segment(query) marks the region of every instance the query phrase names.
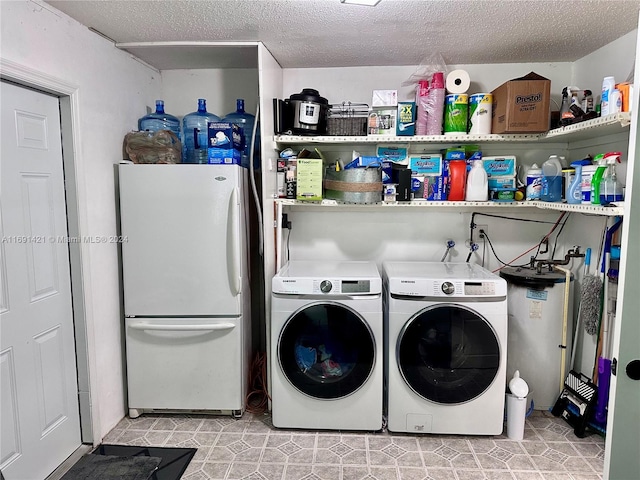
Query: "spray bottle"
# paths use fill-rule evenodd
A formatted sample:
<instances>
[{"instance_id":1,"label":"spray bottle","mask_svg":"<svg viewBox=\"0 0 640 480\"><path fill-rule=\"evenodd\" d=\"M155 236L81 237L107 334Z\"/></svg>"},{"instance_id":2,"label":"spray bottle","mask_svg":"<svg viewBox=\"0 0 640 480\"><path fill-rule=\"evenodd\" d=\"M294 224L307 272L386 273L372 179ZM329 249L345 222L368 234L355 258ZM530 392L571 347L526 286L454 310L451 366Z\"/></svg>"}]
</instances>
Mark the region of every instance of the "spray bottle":
<instances>
[{"instance_id":1,"label":"spray bottle","mask_svg":"<svg viewBox=\"0 0 640 480\"><path fill-rule=\"evenodd\" d=\"M605 205L614 202L619 202L624 199L623 195L622 186L617 180L616 171L615 167L617 163L621 163L620 157L622 152L610 152L604 155L607 166L605 177L600 186L600 204Z\"/></svg>"},{"instance_id":2,"label":"spray bottle","mask_svg":"<svg viewBox=\"0 0 640 480\"><path fill-rule=\"evenodd\" d=\"M600 205L600 193L601 183L605 172L607 168L606 162L604 158L606 156L603 154L599 154L594 157L594 162L597 166L596 170L591 179L590 196L591 204Z\"/></svg>"},{"instance_id":3,"label":"spray bottle","mask_svg":"<svg viewBox=\"0 0 640 480\"><path fill-rule=\"evenodd\" d=\"M583 93L584 97L583 97L581 106L583 111L587 113L594 111L594 104L593 100L592 91L587 89Z\"/></svg>"},{"instance_id":4,"label":"spray bottle","mask_svg":"<svg viewBox=\"0 0 640 480\"><path fill-rule=\"evenodd\" d=\"M569 95L569 87L564 87L562 91L562 98L560 112L560 125L564 126L570 123L570 122L574 117L570 110L570 103L568 95Z\"/></svg>"}]
</instances>

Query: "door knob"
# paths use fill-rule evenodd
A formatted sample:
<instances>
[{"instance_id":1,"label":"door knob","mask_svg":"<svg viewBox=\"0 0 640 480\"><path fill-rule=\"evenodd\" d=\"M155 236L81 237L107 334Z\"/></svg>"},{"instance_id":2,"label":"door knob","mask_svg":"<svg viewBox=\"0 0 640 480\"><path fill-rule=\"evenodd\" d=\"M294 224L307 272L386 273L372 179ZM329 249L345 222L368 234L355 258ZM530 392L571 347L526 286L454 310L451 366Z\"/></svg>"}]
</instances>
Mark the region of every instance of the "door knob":
<instances>
[{"instance_id":1,"label":"door knob","mask_svg":"<svg viewBox=\"0 0 640 480\"><path fill-rule=\"evenodd\" d=\"M628 377L634 380L640 380L640 361L639 359L635 359L628 363L625 370Z\"/></svg>"}]
</instances>

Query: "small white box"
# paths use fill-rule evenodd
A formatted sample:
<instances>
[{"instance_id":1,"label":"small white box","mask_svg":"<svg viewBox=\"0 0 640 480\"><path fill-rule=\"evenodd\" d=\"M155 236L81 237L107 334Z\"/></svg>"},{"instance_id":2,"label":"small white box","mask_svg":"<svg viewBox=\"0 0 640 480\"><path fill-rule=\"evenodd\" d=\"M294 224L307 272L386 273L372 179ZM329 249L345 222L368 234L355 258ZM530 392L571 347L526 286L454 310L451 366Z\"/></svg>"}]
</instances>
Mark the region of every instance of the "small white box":
<instances>
[{"instance_id":1,"label":"small white box","mask_svg":"<svg viewBox=\"0 0 640 480\"><path fill-rule=\"evenodd\" d=\"M397 107L398 102L397 97L397 90L373 90L372 101L372 107Z\"/></svg>"}]
</instances>

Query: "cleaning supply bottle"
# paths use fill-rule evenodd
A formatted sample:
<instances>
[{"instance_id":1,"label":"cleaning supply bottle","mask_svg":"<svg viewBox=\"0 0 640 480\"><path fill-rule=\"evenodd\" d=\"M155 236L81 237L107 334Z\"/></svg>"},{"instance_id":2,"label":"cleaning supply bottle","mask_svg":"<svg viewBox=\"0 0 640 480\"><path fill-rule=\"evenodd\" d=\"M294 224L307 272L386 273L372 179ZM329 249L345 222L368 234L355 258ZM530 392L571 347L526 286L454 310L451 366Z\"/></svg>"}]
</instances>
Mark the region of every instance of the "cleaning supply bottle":
<instances>
[{"instance_id":1,"label":"cleaning supply bottle","mask_svg":"<svg viewBox=\"0 0 640 480\"><path fill-rule=\"evenodd\" d=\"M596 170L590 180L590 195L589 199L591 204L600 205L600 194L601 184L604 174L607 169L607 165L604 154L599 154L595 156L594 161L597 166Z\"/></svg>"},{"instance_id":2,"label":"cleaning supply bottle","mask_svg":"<svg viewBox=\"0 0 640 480\"><path fill-rule=\"evenodd\" d=\"M471 169L467 175L465 198L466 201L488 201L488 176L482 160L475 160Z\"/></svg>"},{"instance_id":3,"label":"cleaning supply bottle","mask_svg":"<svg viewBox=\"0 0 640 480\"><path fill-rule=\"evenodd\" d=\"M569 88L571 87L564 87L562 91L562 99L560 111L560 125L563 126L568 125L574 117L573 113L570 111Z\"/></svg>"},{"instance_id":4,"label":"cleaning supply bottle","mask_svg":"<svg viewBox=\"0 0 640 480\"><path fill-rule=\"evenodd\" d=\"M183 163L208 164L208 122L219 122L222 120L217 115L207 112L206 103L206 99L198 99L198 110L183 117Z\"/></svg>"},{"instance_id":5,"label":"cleaning supply bottle","mask_svg":"<svg viewBox=\"0 0 640 480\"><path fill-rule=\"evenodd\" d=\"M582 101L581 105L582 109L585 113L588 113L594 110L592 91L587 89L588 90L584 90L583 95L584 95Z\"/></svg>"},{"instance_id":6,"label":"cleaning supply bottle","mask_svg":"<svg viewBox=\"0 0 640 480\"><path fill-rule=\"evenodd\" d=\"M574 177L567 189L566 201L570 204L580 204L582 201L582 170L584 163L583 159L579 161L573 162L569 165L575 169Z\"/></svg>"},{"instance_id":7,"label":"cleaning supply bottle","mask_svg":"<svg viewBox=\"0 0 640 480\"><path fill-rule=\"evenodd\" d=\"M615 78L612 76L608 76L603 79L600 111L600 115L604 116L612 113L611 106L611 94L615 88Z\"/></svg>"},{"instance_id":8,"label":"cleaning supply bottle","mask_svg":"<svg viewBox=\"0 0 640 480\"><path fill-rule=\"evenodd\" d=\"M622 112L622 95L620 91L616 88L614 88L611 93L611 96L609 106L609 113L611 114L618 113Z\"/></svg>"},{"instance_id":9,"label":"cleaning supply bottle","mask_svg":"<svg viewBox=\"0 0 640 480\"><path fill-rule=\"evenodd\" d=\"M549 202L558 202L562 200L562 167L560 159L557 155L552 155L543 163L542 168L543 179L542 183L541 200Z\"/></svg>"},{"instance_id":10,"label":"cleaning supply bottle","mask_svg":"<svg viewBox=\"0 0 640 480\"><path fill-rule=\"evenodd\" d=\"M622 186L617 180L616 169L616 164L621 162L620 158L621 152L609 152L604 157L607 164L607 169L604 180L601 182L600 191L600 204L605 205L614 202L619 202L624 200Z\"/></svg>"},{"instance_id":11,"label":"cleaning supply bottle","mask_svg":"<svg viewBox=\"0 0 640 480\"><path fill-rule=\"evenodd\" d=\"M526 177L526 181L525 200L540 200L541 193L542 189L542 171L538 165L534 163L527 171Z\"/></svg>"},{"instance_id":12,"label":"cleaning supply bottle","mask_svg":"<svg viewBox=\"0 0 640 480\"><path fill-rule=\"evenodd\" d=\"M449 189L447 197L447 201L465 201L466 195L465 193L466 185L467 167L466 160L451 160L448 167L449 171Z\"/></svg>"}]
</instances>

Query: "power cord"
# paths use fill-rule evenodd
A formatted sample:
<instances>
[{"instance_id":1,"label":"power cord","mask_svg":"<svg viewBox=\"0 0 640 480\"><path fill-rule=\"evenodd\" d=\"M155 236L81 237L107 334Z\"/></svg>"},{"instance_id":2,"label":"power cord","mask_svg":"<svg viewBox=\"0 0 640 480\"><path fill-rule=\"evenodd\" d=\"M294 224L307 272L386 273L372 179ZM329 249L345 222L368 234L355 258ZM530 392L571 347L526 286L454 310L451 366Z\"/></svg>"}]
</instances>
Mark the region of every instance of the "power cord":
<instances>
[{"instance_id":1,"label":"power cord","mask_svg":"<svg viewBox=\"0 0 640 480\"><path fill-rule=\"evenodd\" d=\"M246 398L246 411L250 413L259 414L264 413L267 411L270 398L267 387L267 358L265 352L256 352L251 364L249 374L249 382L250 390Z\"/></svg>"}]
</instances>

